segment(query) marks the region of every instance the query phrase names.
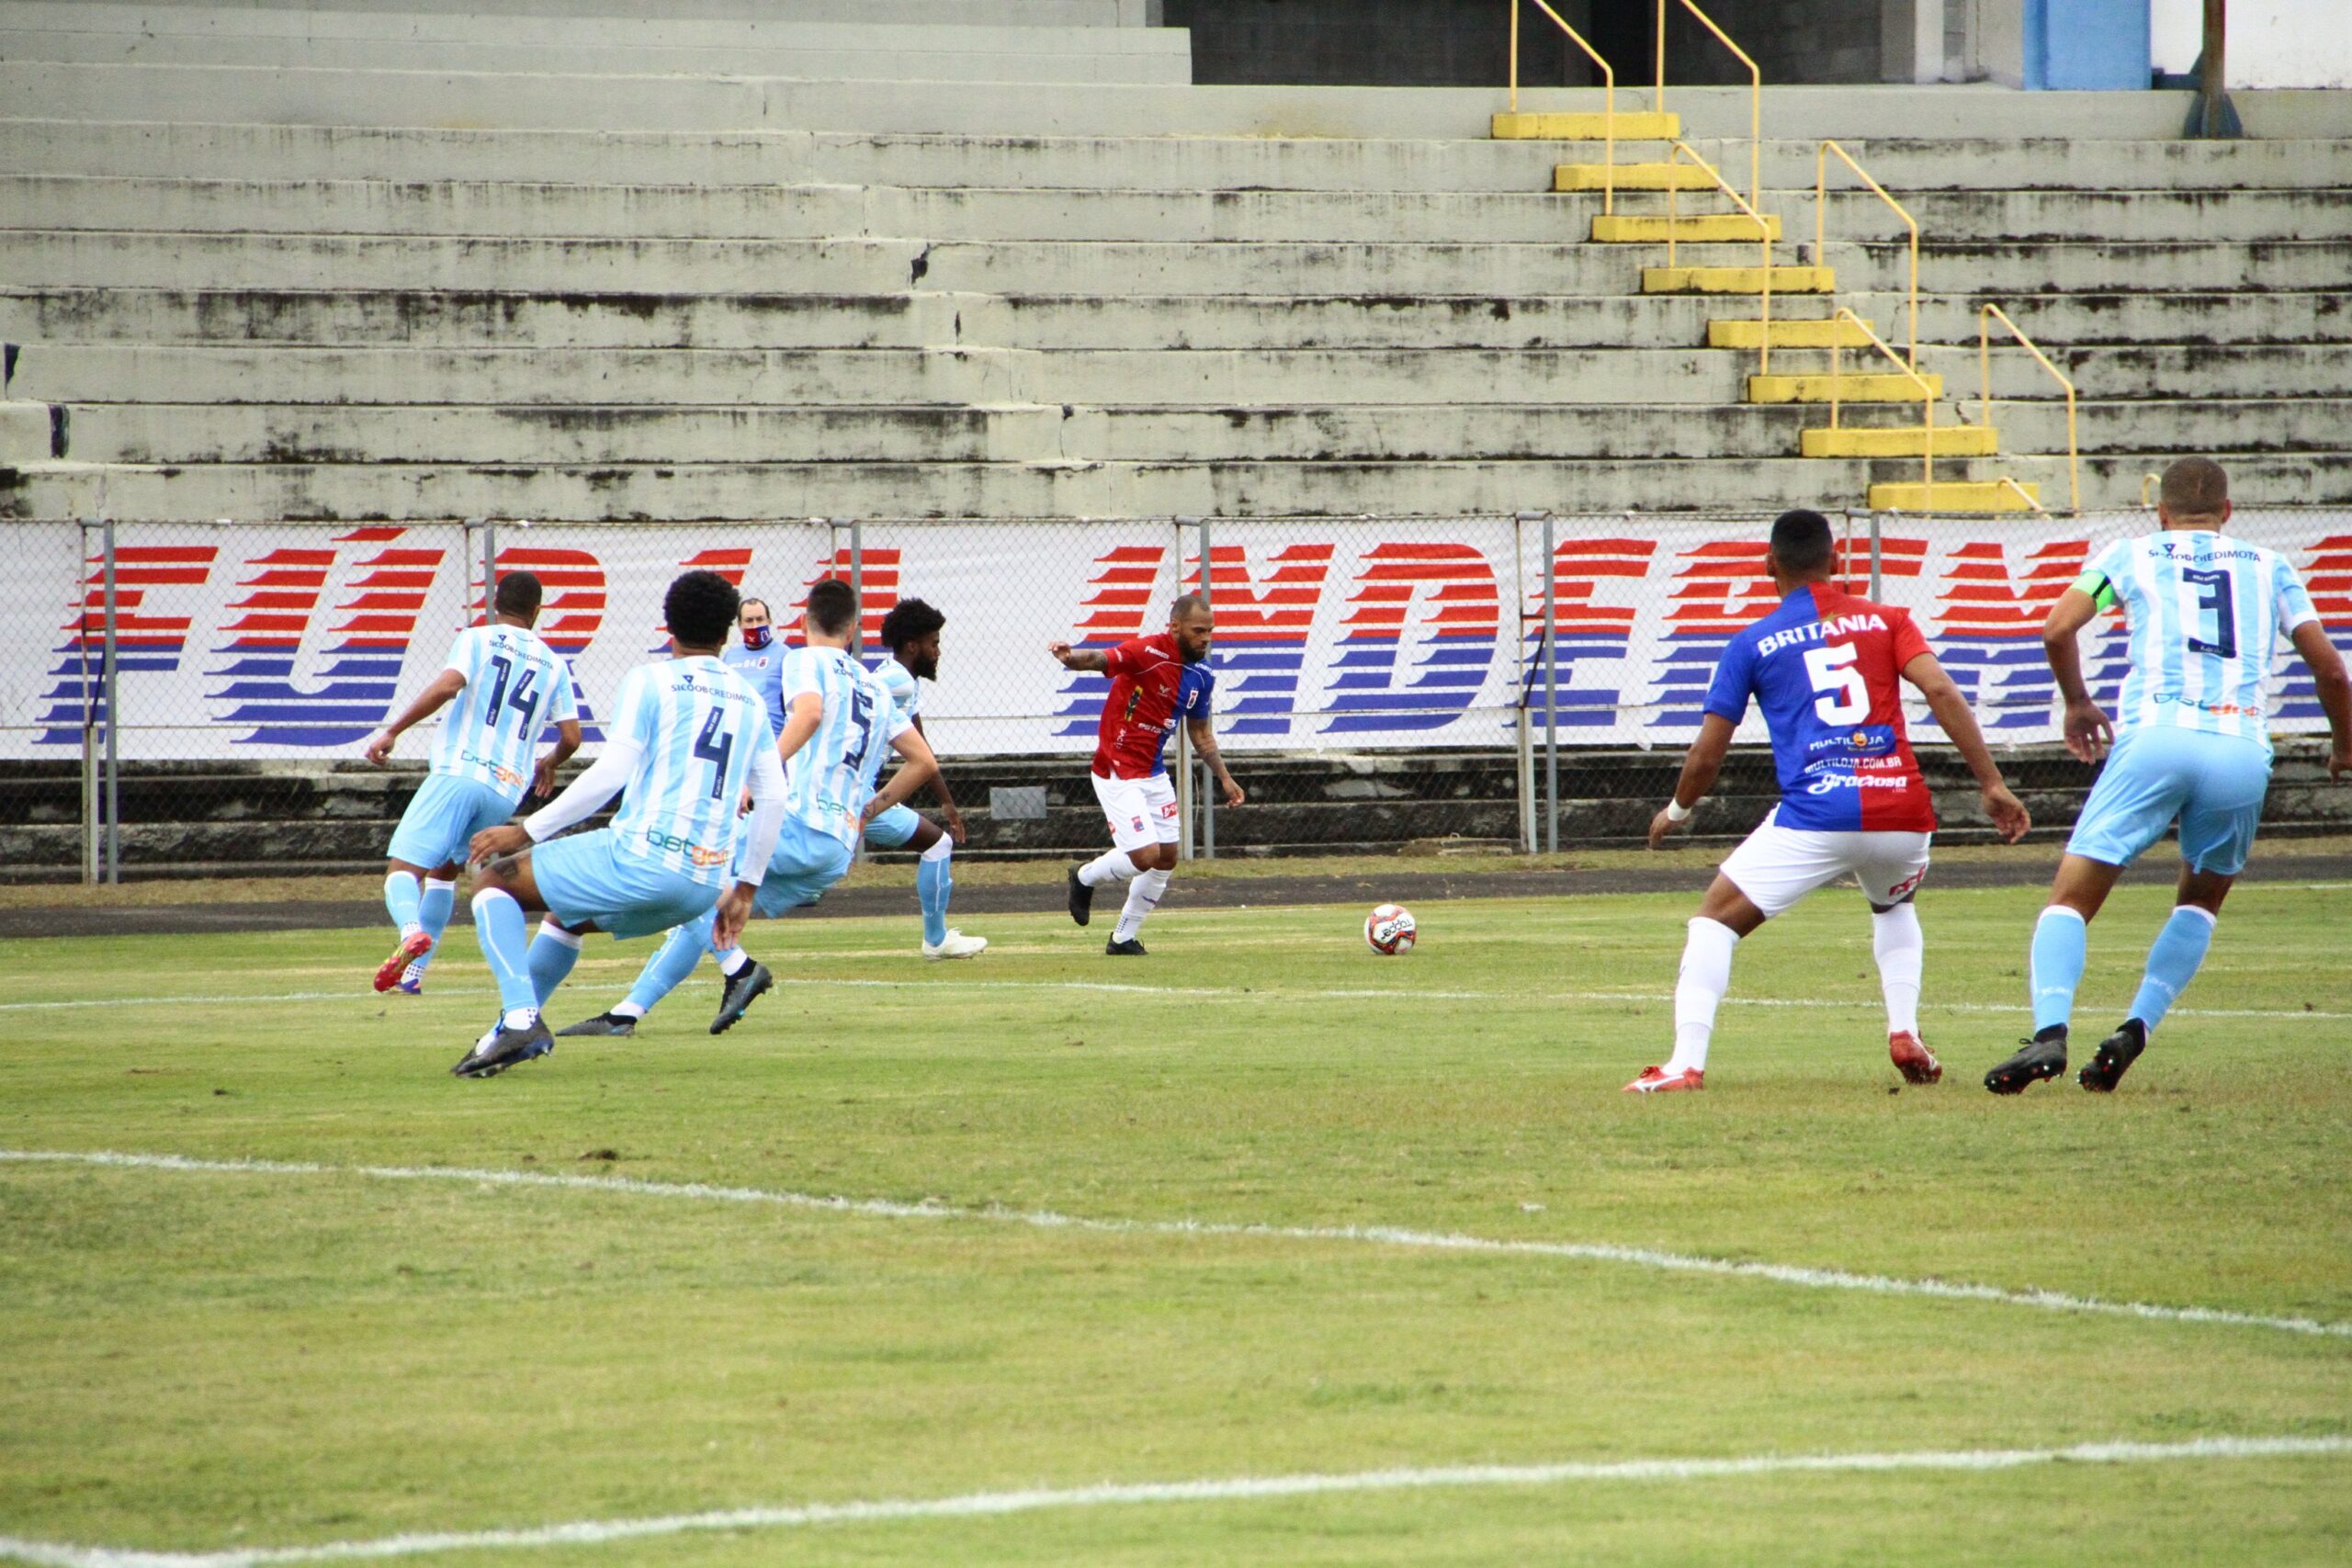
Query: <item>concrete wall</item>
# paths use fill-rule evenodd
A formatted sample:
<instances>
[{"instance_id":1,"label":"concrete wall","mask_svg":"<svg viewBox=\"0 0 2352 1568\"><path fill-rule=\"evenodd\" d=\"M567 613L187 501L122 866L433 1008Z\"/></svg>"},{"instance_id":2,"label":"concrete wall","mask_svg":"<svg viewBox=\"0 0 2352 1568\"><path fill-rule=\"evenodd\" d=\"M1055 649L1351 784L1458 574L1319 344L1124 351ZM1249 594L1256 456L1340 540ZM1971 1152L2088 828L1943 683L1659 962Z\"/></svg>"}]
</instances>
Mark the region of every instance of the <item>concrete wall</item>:
<instances>
[{"instance_id":1,"label":"concrete wall","mask_svg":"<svg viewBox=\"0 0 2352 1568\"><path fill-rule=\"evenodd\" d=\"M2228 12L2227 83L2232 89L2267 86L2352 87L2352 13L2341 0L2238 0ZM2202 0L2152 0L2152 58L2155 70L2184 76L2194 70L2202 44Z\"/></svg>"}]
</instances>

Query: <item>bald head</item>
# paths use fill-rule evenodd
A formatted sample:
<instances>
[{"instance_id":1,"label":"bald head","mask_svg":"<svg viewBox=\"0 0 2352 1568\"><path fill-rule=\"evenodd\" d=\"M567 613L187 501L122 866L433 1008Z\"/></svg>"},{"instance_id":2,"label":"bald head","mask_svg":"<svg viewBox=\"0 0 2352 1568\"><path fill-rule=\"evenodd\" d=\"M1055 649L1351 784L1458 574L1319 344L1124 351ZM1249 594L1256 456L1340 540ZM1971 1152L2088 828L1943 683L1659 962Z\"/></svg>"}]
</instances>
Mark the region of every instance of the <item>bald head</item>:
<instances>
[{"instance_id":1,"label":"bald head","mask_svg":"<svg viewBox=\"0 0 2352 1568\"><path fill-rule=\"evenodd\" d=\"M2215 528L2229 517L2231 510L2226 470L2208 457L2192 457L2177 459L2163 472L2159 493L2159 513L2165 526Z\"/></svg>"}]
</instances>

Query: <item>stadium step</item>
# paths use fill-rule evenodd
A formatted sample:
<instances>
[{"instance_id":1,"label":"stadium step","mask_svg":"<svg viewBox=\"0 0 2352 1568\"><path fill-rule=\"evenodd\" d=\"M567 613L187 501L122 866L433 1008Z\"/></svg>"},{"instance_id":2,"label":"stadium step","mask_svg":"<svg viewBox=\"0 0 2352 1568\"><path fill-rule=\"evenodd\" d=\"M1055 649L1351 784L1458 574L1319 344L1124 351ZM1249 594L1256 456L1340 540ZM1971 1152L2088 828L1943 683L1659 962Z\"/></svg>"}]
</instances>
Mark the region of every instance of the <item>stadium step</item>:
<instances>
[{"instance_id":1,"label":"stadium step","mask_svg":"<svg viewBox=\"0 0 2352 1568\"><path fill-rule=\"evenodd\" d=\"M1679 163L1623 163L1613 167L1601 164L1567 164L1555 167L1553 190L1559 193L1577 193L1607 190L1628 191L1710 190L1716 188L1709 172L1693 164Z\"/></svg>"},{"instance_id":2,"label":"stadium step","mask_svg":"<svg viewBox=\"0 0 2352 1568\"><path fill-rule=\"evenodd\" d=\"M1651 293L1761 294L1766 283L1761 266L1646 266L1642 271L1642 290ZM1836 291L1835 272L1828 265L1775 265L1771 268L1770 286L1773 293L1828 293Z\"/></svg>"},{"instance_id":3,"label":"stadium step","mask_svg":"<svg viewBox=\"0 0 2352 1568\"><path fill-rule=\"evenodd\" d=\"M1743 213L1694 216L1595 216L1591 221L1590 239L1599 243L1634 243L1677 242L1692 243L1760 242L1758 222ZM1781 219L1775 214L1766 214L1761 228L1775 242L1781 236Z\"/></svg>"},{"instance_id":4,"label":"stadium step","mask_svg":"<svg viewBox=\"0 0 2352 1568\"><path fill-rule=\"evenodd\" d=\"M1871 372L1834 376L1825 373L1762 374L1747 377L1747 400L1754 403L1872 402L1919 401L1924 396L1943 397L1942 378L1931 373L1921 376L1928 389L1923 394L1918 380L1900 372Z\"/></svg>"},{"instance_id":5,"label":"stadium step","mask_svg":"<svg viewBox=\"0 0 2352 1568\"><path fill-rule=\"evenodd\" d=\"M1867 348L1871 341L1866 329L1853 321L1833 318L1821 320L1774 320L1770 322L1770 343L1773 348ZM1714 319L1708 322L1707 346L1721 349L1757 349L1766 339L1766 322L1758 319Z\"/></svg>"},{"instance_id":6,"label":"stadium step","mask_svg":"<svg viewBox=\"0 0 2352 1568\"><path fill-rule=\"evenodd\" d=\"M2023 513L2037 510L2041 486L1997 479L1938 481L1931 486L1918 482L1874 483L1869 487L1868 504L1871 510L1934 513Z\"/></svg>"},{"instance_id":7,"label":"stadium step","mask_svg":"<svg viewBox=\"0 0 2352 1568\"><path fill-rule=\"evenodd\" d=\"M1601 112L1496 113L1492 118L1490 135L1495 140L1521 140L1600 141L1613 134L1616 141L1673 141L1682 136L1682 122L1679 114L1625 110L1611 118Z\"/></svg>"},{"instance_id":8,"label":"stadium step","mask_svg":"<svg viewBox=\"0 0 2352 1568\"><path fill-rule=\"evenodd\" d=\"M1985 457L1998 454L1997 432L1988 425L1954 425L1923 426L1806 428L1801 434L1801 453L1806 457L1859 458L1921 457L1928 451L1930 438L1936 457Z\"/></svg>"}]
</instances>

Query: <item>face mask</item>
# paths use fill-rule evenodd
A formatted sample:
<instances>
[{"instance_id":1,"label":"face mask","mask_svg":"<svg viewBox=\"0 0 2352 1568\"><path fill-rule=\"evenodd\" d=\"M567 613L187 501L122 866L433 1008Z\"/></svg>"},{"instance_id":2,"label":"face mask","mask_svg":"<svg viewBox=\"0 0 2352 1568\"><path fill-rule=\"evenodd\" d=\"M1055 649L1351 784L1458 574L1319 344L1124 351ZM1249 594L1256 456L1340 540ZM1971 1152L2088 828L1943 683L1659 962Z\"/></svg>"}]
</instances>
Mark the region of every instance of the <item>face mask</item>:
<instances>
[{"instance_id":1,"label":"face mask","mask_svg":"<svg viewBox=\"0 0 2352 1568\"><path fill-rule=\"evenodd\" d=\"M773 637L773 628L767 625L744 628L742 634L743 647L752 651L763 650L770 646Z\"/></svg>"}]
</instances>

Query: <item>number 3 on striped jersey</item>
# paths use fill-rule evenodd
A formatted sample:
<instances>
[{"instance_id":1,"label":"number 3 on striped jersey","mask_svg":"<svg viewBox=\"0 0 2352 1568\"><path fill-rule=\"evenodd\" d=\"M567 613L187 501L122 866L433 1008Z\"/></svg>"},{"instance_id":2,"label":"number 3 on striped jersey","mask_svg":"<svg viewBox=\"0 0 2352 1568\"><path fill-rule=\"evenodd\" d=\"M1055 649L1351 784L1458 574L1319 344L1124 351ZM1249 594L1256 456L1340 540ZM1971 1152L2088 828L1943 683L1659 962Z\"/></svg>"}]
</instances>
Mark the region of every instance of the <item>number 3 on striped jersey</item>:
<instances>
[{"instance_id":1,"label":"number 3 on striped jersey","mask_svg":"<svg viewBox=\"0 0 2352 1568\"><path fill-rule=\"evenodd\" d=\"M1859 649L1853 644L1815 646L1805 649L1804 661L1812 687L1818 694L1815 705L1816 715L1826 725L1846 725L1859 722L1867 716L1870 706L1867 686L1861 674L1854 666Z\"/></svg>"},{"instance_id":2,"label":"number 3 on striped jersey","mask_svg":"<svg viewBox=\"0 0 2352 1568\"><path fill-rule=\"evenodd\" d=\"M2207 615L2213 616L2214 637L2210 641L2190 631L2186 639L2189 652L2215 655L2227 660L2237 658L2238 649L2233 614L2232 573L2226 569L2209 570L2186 568L2180 571L2184 622L2201 630Z\"/></svg>"}]
</instances>

